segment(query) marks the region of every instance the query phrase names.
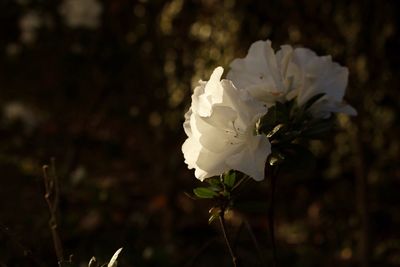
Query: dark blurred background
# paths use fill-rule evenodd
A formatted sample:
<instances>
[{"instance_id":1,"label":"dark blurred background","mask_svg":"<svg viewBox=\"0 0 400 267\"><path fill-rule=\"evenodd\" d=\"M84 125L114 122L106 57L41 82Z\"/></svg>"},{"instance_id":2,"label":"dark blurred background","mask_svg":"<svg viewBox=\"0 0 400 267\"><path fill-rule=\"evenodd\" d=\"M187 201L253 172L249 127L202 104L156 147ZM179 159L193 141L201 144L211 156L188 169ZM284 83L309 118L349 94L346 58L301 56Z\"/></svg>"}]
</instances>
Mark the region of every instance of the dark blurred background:
<instances>
[{"instance_id":1,"label":"dark blurred background","mask_svg":"<svg viewBox=\"0 0 400 267\"><path fill-rule=\"evenodd\" d=\"M49 213L43 197L44 189L41 166L54 157L61 187L59 214L59 228L66 255L73 254L76 266L85 266L93 254L105 263L116 249L124 246L119 266L230 266L230 260L217 225L207 225L209 202L191 200L184 193L201 184L183 162L181 147L185 137L182 127L183 115L188 107L193 86L200 78L206 79L218 64L227 68L232 58L245 56L251 43L260 39L271 39L275 49L284 44L307 47L322 55L331 54L334 60L350 69L349 85L346 98L358 111L358 117L337 116L338 129L324 140L309 144L318 158L314 170L283 174L278 179L276 213L278 252L281 266L311 267L324 266L400 266L400 213L399 116L400 42L399 35L400 5L398 1L326 1L174 0L170 1L152 0L130 1L70 0L56 1L34 0L0 0L0 266L34 266L35 262L45 266L56 266L56 258L48 225ZM241 222L245 217L252 227L268 265L271 261L271 248L267 226L268 182L251 184L248 196L243 196L248 208L229 216L229 226L244 266L261 266L257 251Z\"/></svg>"}]
</instances>

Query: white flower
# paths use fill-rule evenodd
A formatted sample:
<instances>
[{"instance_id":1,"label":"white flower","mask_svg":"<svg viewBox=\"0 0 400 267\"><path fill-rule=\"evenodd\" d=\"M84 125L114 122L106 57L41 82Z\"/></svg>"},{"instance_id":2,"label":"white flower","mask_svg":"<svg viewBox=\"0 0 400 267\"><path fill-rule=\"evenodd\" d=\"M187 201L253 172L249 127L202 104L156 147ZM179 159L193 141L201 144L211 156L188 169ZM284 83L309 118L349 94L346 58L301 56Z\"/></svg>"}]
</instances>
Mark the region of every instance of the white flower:
<instances>
[{"instance_id":1,"label":"white flower","mask_svg":"<svg viewBox=\"0 0 400 267\"><path fill-rule=\"evenodd\" d=\"M224 69L218 66L213 72L208 82L200 81L193 94L191 107L185 115L184 129L188 137L182 147L186 163L190 169L194 168L196 177L201 180L221 174L232 169L240 171L250 176L256 180L262 180L264 176L264 171L267 157L270 153L270 144L266 136L256 134L256 125L260 117L266 113L267 107L255 99L246 91L237 89L229 80L220 80Z\"/></svg>"},{"instance_id":2,"label":"white flower","mask_svg":"<svg viewBox=\"0 0 400 267\"><path fill-rule=\"evenodd\" d=\"M60 7L60 12L64 17L64 19L67 25L72 28L77 28L81 27L84 28L93 29L97 28L100 24L100 16L103 9L101 3L96 0L64 0Z\"/></svg>"},{"instance_id":3,"label":"white flower","mask_svg":"<svg viewBox=\"0 0 400 267\"><path fill-rule=\"evenodd\" d=\"M319 57L313 51L303 48L293 48L288 45L283 45L280 50L275 53L271 46L271 42L269 41L258 41L252 44L246 57L242 59L235 59L230 65L231 69L227 76L234 84L238 88L247 90L252 95L256 98L266 103L270 107L277 101L283 102L291 99L296 98L297 104L301 106L314 96L321 93L326 94L311 107L312 114L316 117L327 117L333 112L345 113L351 115L356 115L355 109L343 102L343 97L347 86L348 74L348 69L332 61L330 56L325 56Z\"/></svg>"}]
</instances>

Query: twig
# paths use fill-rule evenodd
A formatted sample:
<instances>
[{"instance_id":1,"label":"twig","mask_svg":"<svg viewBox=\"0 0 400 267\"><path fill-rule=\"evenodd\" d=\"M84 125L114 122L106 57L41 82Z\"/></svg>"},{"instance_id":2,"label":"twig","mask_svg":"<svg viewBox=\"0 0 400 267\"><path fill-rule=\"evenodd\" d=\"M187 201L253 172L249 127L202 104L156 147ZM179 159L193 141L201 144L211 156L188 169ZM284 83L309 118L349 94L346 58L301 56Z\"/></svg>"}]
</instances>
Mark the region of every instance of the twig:
<instances>
[{"instance_id":1,"label":"twig","mask_svg":"<svg viewBox=\"0 0 400 267\"><path fill-rule=\"evenodd\" d=\"M238 267L238 259L232 247L229 239L227 234L225 220L224 215L225 211L223 208L219 214L219 219L223 235L229 252L231 256L233 265L234 267Z\"/></svg>"},{"instance_id":2,"label":"twig","mask_svg":"<svg viewBox=\"0 0 400 267\"><path fill-rule=\"evenodd\" d=\"M243 220L242 220L237 231L236 232L232 242L232 246L235 247L236 247L237 244L239 240L239 238L243 228L244 228L244 224Z\"/></svg>"},{"instance_id":3,"label":"twig","mask_svg":"<svg viewBox=\"0 0 400 267\"><path fill-rule=\"evenodd\" d=\"M50 215L49 224L53 240L53 243L55 250L58 262L60 266L64 260L63 254L63 250L61 240L58 231L58 225L57 214L59 198L59 189L58 178L55 171L55 161L53 158L51 161L51 167L50 169L51 173L49 173L49 166L44 164L43 169L43 175L45 187L45 192L46 192L44 197L47 203L49 209Z\"/></svg>"},{"instance_id":4,"label":"twig","mask_svg":"<svg viewBox=\"0 0 400 267\"><path fill-rule=\"evenodd\" d=\"M243 221L245 226L245 227L247 230L257 251L258 254L261 262L263 266L266 266L266 262L263 255L261 251L261 249L258 242L256 237L253 231L251 226L246 218L245 217Z\"/></svg>"}]
</instances>

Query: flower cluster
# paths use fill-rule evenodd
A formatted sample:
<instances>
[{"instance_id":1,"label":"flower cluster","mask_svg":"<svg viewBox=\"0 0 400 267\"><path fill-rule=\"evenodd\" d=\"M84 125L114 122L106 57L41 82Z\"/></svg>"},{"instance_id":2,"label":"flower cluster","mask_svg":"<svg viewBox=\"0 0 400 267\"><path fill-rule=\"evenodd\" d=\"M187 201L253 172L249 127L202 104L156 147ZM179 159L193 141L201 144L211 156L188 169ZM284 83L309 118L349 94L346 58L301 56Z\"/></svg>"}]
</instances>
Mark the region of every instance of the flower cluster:
<instances>
[{"instance_id":1,"label":"flower cluster","mask_svg":"<svg viewBox=\"0 0 400 267\"><path fill-rule=\"evenodd\" d=\"M348 69L332 61L330 56L317 56L313 51L303 48L293 48L288 45L284 45L276 52L272 49L270 41L258 41L252 44L246 57L234 60L230 65L230 70L227 74L227 79L220 80L224 71L222 67L216 68L207 82L200 81L193 93L191 107L185 115L184 129L188 137L182 147L186 163L190 169L194 168L196 177L200 180L225 173L230 170L240 171L258 181L264 179L264 172L267 159L271 152L271 143L275 142L272 137L277 132L285 128L284 137L291 142L307 130L314 129L322 121L330 117L332 113L344 113L350 115L356 115L356 111L342 101L347 86L348 74ZM294 117L286 120L288 126L275 120L271 123L269 114L271 110L277 111L282 106L289 110L287 117ZM264 126L269 120L270 125Z\"/></svg>"}]
</instances>

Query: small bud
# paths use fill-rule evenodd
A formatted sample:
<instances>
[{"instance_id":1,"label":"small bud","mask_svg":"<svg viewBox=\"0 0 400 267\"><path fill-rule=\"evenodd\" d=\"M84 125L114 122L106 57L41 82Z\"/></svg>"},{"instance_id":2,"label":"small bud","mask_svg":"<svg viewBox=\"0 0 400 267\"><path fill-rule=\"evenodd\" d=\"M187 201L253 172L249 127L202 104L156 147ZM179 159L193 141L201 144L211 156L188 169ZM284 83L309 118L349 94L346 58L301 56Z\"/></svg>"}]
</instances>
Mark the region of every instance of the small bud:
<instances>
[{"instance_id":1,"label":"small bud","mask_svg":"<svg viewBox=\"0 0 400 267\"><path fill-rule=\"evenodd\" d=\"M96 258L93 256L90 260L88 266L89 267L97 267L98 266Z\"/></svg>"}]
</instances>

